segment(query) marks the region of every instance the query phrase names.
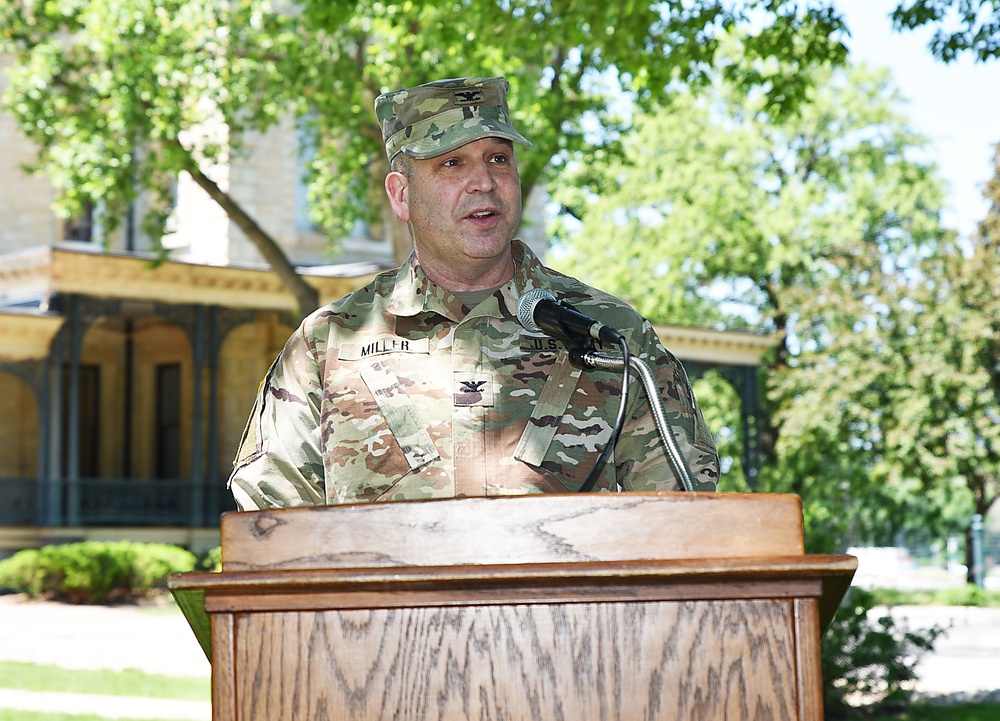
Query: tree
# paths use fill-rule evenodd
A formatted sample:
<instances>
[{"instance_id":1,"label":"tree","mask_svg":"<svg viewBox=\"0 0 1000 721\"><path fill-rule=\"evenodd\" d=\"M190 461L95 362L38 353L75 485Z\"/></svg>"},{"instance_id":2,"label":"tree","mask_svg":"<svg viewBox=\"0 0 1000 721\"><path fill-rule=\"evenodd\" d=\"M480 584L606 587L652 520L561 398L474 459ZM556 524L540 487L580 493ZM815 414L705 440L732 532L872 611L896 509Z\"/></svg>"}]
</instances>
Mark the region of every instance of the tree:
<instances>
[{"instance_id":1,"label":"tree","mask_svg":"<svg viewBox=\"0 0 1000 721\"><path fill-rule=\"evenodd\" d=\"M897 530L943 534L965 529L968 579L972 583L971 515L976 512L985 517L1000 494L1000 220L1000 152L998 148L995 175L985 190L992 206L976 237L963 240L949 231L871 289L874 297L860 334L842 339L806 364L796 382L799 389L810 388L814 402L823 397L838 400L839 432L859 444L873 461L869 477L878 488L880 504L867 504L866 528L870 534L882 532L881 541L891 543Z\"/></svg>"},{"instance_id":2,"label":"tree","mask_svg":"<svg viewBox=\"0 0 1000 721\"><path fill-rule=\"evenodd\" d=\"M229 214L293 292L303 313L315 306L315 290L299 277L271 236L204 171L223 153L236 153L246 129L262 130L290 111L308 118L320 139L311 191L318 218L334 239L360 219L390 221L398 257L409 251L409 239L389 214L380 189L385 168L371 102L379 92L446 76L501 73L511 78L514 113L537 147L521 159L525 195L549 172L562 153L586 148L611 153L624 125L608 100L608 88L624 87L645 107L669 97L673 80L703 81L716 56L720 34L737 27L755 29L746 41L746 54L761 61L729 66L723 71L745 89L763 88L778 115L795 106L805 94L809 68L819 62L844 60L841 17L832 7L775 0L603 4L556 0L498 0L492 3L464 3L458 13L453 3L384 3L367 0L303 0L276 14L267 3L244 0L222 4L198 0L66 0L57 4L35 0L0 0L0 51L15 53L17 64L6 104L41 150L36 168L50 176L60 193L59 210L72 215L88 204L103 206L106 225L119 223L128 205L145 190L161 194L147 226L155 240L167 207L164 192L178 172L187 172ZM900 28L938 21L951 0L899 5ZM189 141L208 123L226 127L225 143ZM973 37L989 37L991 25L984 22Z\"/></svg>"},{"instance_id":3,"label":"tree","mask_svg":"<svg viewBox=\"0 0 1000 721\"><path fill-rule=\"evenodd\" d=\"M294 64L300 41L291 18L270 12L264 4L250 0L220 3L209 0L68 0L60 3L0 1L0 51L14 53L16 61L4 105L17 119L23 133L37 144L40 153L35 169L48 175L58 191L57 209L72 217L88 204L104 206L104 224L113 231L143 190L153 192L154 206L145 226L157 242L169 207L170 181L186 171L226 212L251 240L296 297L302 313L318 306L318 292L298 275L276 243L233 198L212 179L208 168L227 154L239 152L241 139L248 130L261 130L276 122L297 95L287 77L296 75Z\"/></svg>"},{"instance_id":4,"label":"tree","mask_svg":"<svg viewBox=\"0 0 1000 721\"><path fill-rule=\"evenodd\" d=\"M516 122L535 147L518 153L524 198L544 176L553 158L563 153L612 147L624 125L609 101L609 88L624 87L644 106L668 97L675 78L702 81L716 54L721 33L734 25L757 28L746 40L746 55L761 62L728 67L726 71L743 89L762 88L775 112L785 112L803 97L808 76L800 71L822 61L842 62L847 52L839 39L843 24L833 9L784 1L729 3L715 1L650 3L581 3L570 0L503 0L498 2L462 3L458 13L453 3L384 3L367 0L331 4L324 0L305 0L303 8L311 39L306 45L318 53L307 62L319 80L308 97L324 136L314 167L318 175L313 198L327 227L349 228L358 218L371 221L388 215L386 205L370 201L382 196L381 183L387 167L372 106L379 92L447 77L504 75L512 81L511 106ZM409 252L409 238L396 232L397 255Z\"/></svg>"},{"instance_id":5,"label":"tree","mask_svg":"<svg viewBox=\"0 0 1000 721\"><path fill-rule=\"evenodd\" d=\"M303 313L315 306L315 291L297 275L274 241L235 200L214 183L206 169L229 153L236 153L246 130L263 130L287 113L307 119L318 137L312 191L317 216L332 237L340 237L358 218L391 220L380 185L387 169L372 106L378 92L448 76L503 74L511 78L516 119L536 145L521 159L525 193L540 180L553 155L584 147L586 123L598 124L602 145L613 139L620 124L604 95L605 85L624 84L644 103L664 97L675 75L696 80L714 57L717 32L739 23L757 27L747 51L759 58L781 57L788 73L775 73L765 64L741 68L744 87L765 87L774 108L790 108L803 92L799 70L821 60L844 58L839 15L827 8L798 8L795 2L754 0L734 6L719 1L607 4L522 0L455 4L308 0L279 13L255 0L216 3L205 0L71 0L53 4L34 0L0 0L0 51L13 52L17 60L6 102L25 134L40 146L38 169L51 177L60 193L59 209L71 215L87 204L103 204L108 225L123 219L126 207L144 190L161 194L150 225L153 238L168 206L163 194L173 176L186 171L218 202L258 248L296 295ZM196 142L206 126L225 129L224 142ZM393 224L398 257L410 251L405 229Z\"/></svg>"},{"instance_id":6,"label":"tree","mask_svg":"<svg viewBox=\"0 0 1000 721\"><path fill-rule=\"evenodd\" d=\"M677 91L661 112L639 116L636 133L624 139L622 157L572 165L554 186L553 198L565 208L554 230L562 249L559 266L627 299L655 321L768 331L784 338L765 368L766 386L761 442L766 464L760 479L765 489L794 491L804 497L814 548L841 548L853 521L867 531L889 521L880 513L885 495L906 495L868 483L884 457L863 424L861 409L878 396L847 352L871 348L876 318L886 304L881 288L901 277L895 273L938 247L942 189L932 167L911 159L922 142L896 110L898 98L885 73L854 67L815 69L806 100L795 115L774 117L760 97L748 95L722 79L707 93ZM730 62L744 62L738 43L728 49Z\"/></svg>"},{"instance_id":7,"label":"tree","mask_svg":"<svg viewBox=\"0 0 1000 721\"><path fill-rule=\"evenodd\" d=\"M967 523L972 511L985 517L1000 495L1000 145L994 158L995 173L984 193L992 205L976 237L964 241L950 237L938 252L919 263L920 276L911 295L910 330L899 350L905 361L905 384L919 393L903 395L900 426L886 440L902 472L919 479L925 492L951 493L965 500L966 510L960 517ZM971 529L967 526L966 552L969 583L972 579Z\"/></svg>"},{"instance_id":8,"label":"tree","mask_svg":"<svg viewBox=\"0 0 1000 721\"><path fill-rule=\"evenodd\" d=\"M928 45L934 56L946 62L951 62L962 52L972 52L980 62L1000 57L1000 2L996 0L909 0L909 2L900 2L891 15L895 30L911 30L926 26L937 26L934 33Z\"/></svg>"}]
</instances>

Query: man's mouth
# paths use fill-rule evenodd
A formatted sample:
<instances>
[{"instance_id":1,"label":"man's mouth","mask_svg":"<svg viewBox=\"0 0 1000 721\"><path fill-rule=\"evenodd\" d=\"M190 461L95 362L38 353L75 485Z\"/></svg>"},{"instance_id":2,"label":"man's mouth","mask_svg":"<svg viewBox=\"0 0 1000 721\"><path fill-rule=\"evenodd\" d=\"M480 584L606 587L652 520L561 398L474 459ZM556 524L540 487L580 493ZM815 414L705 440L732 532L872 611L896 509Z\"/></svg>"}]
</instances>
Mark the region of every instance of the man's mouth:
<instances>
[{"instance_id":1,"label":"man's mouth","mask_svg":"<svg viewBox=\"0 0 1000 721\"><path fill-rule=\"evenodd\" d=\"M492 210L482 210L470 214L470 218L478 219L487 218L492 216L496 214L496 212Z\"/></svg>"}]
</instances>

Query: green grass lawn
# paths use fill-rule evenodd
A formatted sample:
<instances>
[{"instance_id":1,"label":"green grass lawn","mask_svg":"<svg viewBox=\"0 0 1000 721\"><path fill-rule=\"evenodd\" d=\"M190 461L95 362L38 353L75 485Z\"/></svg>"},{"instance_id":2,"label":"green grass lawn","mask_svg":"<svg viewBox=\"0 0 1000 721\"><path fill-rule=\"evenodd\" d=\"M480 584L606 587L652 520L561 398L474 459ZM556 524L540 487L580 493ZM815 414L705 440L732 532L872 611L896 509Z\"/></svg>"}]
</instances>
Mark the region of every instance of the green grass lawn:
<instances>
[{"instance_id":1,"label":"green grass lawn","mask_svg":"<svg viewBox=\"0 0 1000 721\"><path fill-rule=\"evenodd\" d=\"M882 715L859 717L869 721L997 721L1000 717L1000 704L992 703L975 703L971 704L941 705L915 705L901 714L892 716Z\"/></svg>"},{"instance_id":2,"label":"green grass lawn","mask_svg":"<svg viewBox=\"0 0 1000 721\"><path fill-rule=\"evenodd\" d=\"M210 680L206 677L179 677L148 674L138 670L80 670L28 663L0 661L0 687L36 691L66 692L148 697L193 701L211 701Z\"/></svg>"},{"instance_id":3,"label":"green grass lawn","mask_svg":"<svg viewBox=\"0 0 1000 721\"><path fill-rule=\"evenodd\" d=\"M105 717L90 715L70 715L58 713L49 713L35 712L12 709L0 709L0 721L110 721ZM118 716L112 721L176 721L176 719L125 719Z\"/></svg>"},{"instance_id":4,"label":"green grass lawn","mask_svg":"<svg viewBox=\"0 0 1000 721\"><path fill-rule=\"evenodd\" d=\"M1000 590L985 590L969 585L937 590L918 591L895 589L872 589L871 593L876 604L892 606L903 605L918 605L957 606L1000 607Z\"/></svg>"},{"instance_id":5,"label":"green grass lawn","mask_svg":"<svg viewBox=\"0 0 1000 721\"><path fill-rule=\"evenodd\" d=\"M107 670L79 670L27 663L0 661L0 687L30 691L85 693L121 696L135 696L190 701L211 701L210 680L204 677L179 677L149 674L136 670L111 671ZM108 721L105 717L88 714L74 714L35 712L15 709L0 709L0 721ZM115 721L136 721L116 717ZM148 720L144 721L171 721L167 719Z\"/></svg>"}]
</instances>

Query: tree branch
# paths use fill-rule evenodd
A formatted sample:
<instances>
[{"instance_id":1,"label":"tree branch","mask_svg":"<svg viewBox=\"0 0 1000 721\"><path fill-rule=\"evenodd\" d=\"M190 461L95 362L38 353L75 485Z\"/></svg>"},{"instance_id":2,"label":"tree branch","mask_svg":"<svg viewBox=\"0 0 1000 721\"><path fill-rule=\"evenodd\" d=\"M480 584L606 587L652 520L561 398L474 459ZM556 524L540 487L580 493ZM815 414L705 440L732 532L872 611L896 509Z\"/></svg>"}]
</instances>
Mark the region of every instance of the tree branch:
<instances>
[{"instance_id":1,"label":"tree branch","mask_svg":"<svg viewBox=\"0 0 1000 721\"><path fill-rule=\"evenodd\" d=\"M300 315L303 318L317 308L319 304L318 290L307 282L293 267L284 253L268 233L261 228L242 208L235 200L219 187L217 183L203 173L193 159L187 170L194 180L226 213L261 253L272 269L296 298Z\"/></svg>"}]
</instances>

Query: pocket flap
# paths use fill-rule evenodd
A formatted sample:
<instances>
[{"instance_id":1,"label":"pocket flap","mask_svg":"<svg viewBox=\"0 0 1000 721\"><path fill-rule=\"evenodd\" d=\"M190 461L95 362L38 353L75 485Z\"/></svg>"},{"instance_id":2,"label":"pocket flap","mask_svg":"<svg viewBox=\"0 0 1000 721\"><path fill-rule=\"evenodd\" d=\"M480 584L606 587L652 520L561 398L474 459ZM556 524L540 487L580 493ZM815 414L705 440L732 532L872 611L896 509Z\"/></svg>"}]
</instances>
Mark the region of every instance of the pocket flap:
<instances>
[{"instance_id":1,"label":"pocket flap","mask_svg":"<svg viewBox=\"0 0 1000 721\"><path fill-rule=\"evenodd\" d=\"M361 368L360 374L375 400L388 426L404 454L411 469L415 470L441 457L398 379L386 362L380 360Z\"/></svg>"}]
</instances>

